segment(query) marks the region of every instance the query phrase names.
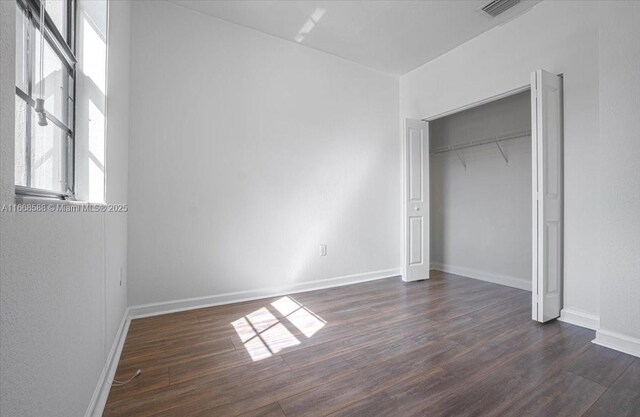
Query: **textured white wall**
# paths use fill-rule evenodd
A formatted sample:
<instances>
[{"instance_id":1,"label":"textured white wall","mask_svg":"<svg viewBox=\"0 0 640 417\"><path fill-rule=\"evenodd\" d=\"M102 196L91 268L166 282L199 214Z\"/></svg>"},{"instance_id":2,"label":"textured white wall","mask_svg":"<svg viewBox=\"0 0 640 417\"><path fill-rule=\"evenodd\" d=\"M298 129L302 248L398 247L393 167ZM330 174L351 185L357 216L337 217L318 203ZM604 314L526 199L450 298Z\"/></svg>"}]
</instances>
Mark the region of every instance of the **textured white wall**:
<instances>
[{"instance_id":1,"label":"textured white wall","mask_svg":"<svg viewBox=\"0 0 640 417\"><path fill-rule=\"evenodd\" d=\"M640 339L640 117L640 21L640 2L616 2L614 8L606 1L600 9L600 118L601 151L598 170L601 174L601 188L599 192L602 205L601 219L597 222L599 234L595 242L600 244L602 261L600 322L603 329Z\"/></svg>"},{"instance_id":2,"label":"textured white wall","mask_svg":"<svg viewBox=\"0 0 640 417\"><path fill-rule=\"evenodd\" d=\"M594 201L594 191L600 175L596 169L600 150L598 141L598 2L553 1L541 3L517 19L487 32L402 77L400 81L400 117L422 118L431 116L530 84L530 71L541 68L556 73L564 73L565 139L565 283L564 306L597 315L599 303L599 264L601 257L595 225L599 222L600 211Z\"/></svg>"},{"instance_id":3,"label":"textured white wall","mask_svg":"<svg viewBox=\"0 0 640 417\"><path fill-rule=\"evenodd\" d=\"M341 59L166 3L138 1L133 4L132 48L129 247L129 300L132 305L246 290L275 288L296 283L400 267L400 173L397 128L398 80ZM319 258L320 243L328 244L328 256Z\"/></svg>"},{"instance_id":4,"label":"textured white wall","mask_svg":"<svg viewBox=\"0 0 640 417\"><path fill-rule=\"evenodd\" d=\"M434 266L442 265L448 270L472 276L490 278L498 282L523 288L531 288L531 145L530 137L501 143L509 161L507 166L495 144L463 149L458 152L467 165L465 169L454 152L431 155L431 261ZM474 140L531 130L530 95L529 91L434 121L430 125L430 140L432 148L466 143Z\"/></svg>"},{"instance_id":5,"label":"textured white wall","mask_svg":"<svg viewBox=\"0 0 640 417\"><path fill-rule=\"evenodd\" d=\"M14 177L14 157L15 107L15 57L15 26L16 20L15 15L16 11L14 2L0 2L0 105L0 204L13 203ZM4 253L4 249L0 244L0 255ZM5 234L0 233L0 238ZM0 263L1 268L4 263ZM2 314L1 318L6 316Z\"/></svg>"},{"instance_id":6,"label":"textured white wall","mask_svg":"<svg viewBox=\"0 0 640 417\"><path fill-rule=\"evenodd\" d=\"M109 4L109 21L110 25L108 45L107 108L106 184L105 197L107 202L113 204L128 203L128 161L129 139L129 98L131 6L130 1L112 0ZM105 217L106 273L105 280L107 329L106 348L110 349L127 305L127 213L113 213Z\"/></svg>"},{"instance_id":7,"label":"textured white wall","mask_svg":"<svg viewBox=\"0 0 640 417\"><path fill-rule=\"evenodd\" d=\"M0 414L4 417L64 417L84 415L98 380L126 305L126 290L117 283L120 266L126 268L126 215L118 214L69 213L37 214L0 213L0 342L2 357L0 372ZM107 155L109 169L118 174L107 177L107 202L126 202L127 132L126 110L128 95L126 80L128 76L128 38L130 6L128 2L114 1L111 5L112 59L110 63L112 87L107 93L109 102ZM12 205L15 201L13 189L13 151L14 85L15 1L0 1L0 186L0 203Z\"/></svg>"}]
</instances>

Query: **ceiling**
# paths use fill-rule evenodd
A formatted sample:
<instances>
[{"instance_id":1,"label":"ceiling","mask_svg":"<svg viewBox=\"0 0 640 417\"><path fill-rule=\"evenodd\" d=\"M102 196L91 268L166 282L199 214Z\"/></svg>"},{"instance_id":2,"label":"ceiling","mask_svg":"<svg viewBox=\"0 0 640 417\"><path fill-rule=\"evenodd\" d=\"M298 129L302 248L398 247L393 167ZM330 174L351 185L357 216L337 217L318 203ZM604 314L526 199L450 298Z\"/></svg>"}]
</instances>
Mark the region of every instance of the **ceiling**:
<instances>
[{"instance_id":1,"label":"ceiling","mask_svg":"<svg viewBox=\"0 0 640 417\"><path fill-rule=\"evenodd\" d=\"M400 75L408 72L484 32L513 18L528 10L541 0L525 0L494 19L478 10L491 0L407 1L268 1L252 0L244 1L168 0L178 5L237 24L338 56L374 69L393 75Z\"/></svg>"}]
</instances>

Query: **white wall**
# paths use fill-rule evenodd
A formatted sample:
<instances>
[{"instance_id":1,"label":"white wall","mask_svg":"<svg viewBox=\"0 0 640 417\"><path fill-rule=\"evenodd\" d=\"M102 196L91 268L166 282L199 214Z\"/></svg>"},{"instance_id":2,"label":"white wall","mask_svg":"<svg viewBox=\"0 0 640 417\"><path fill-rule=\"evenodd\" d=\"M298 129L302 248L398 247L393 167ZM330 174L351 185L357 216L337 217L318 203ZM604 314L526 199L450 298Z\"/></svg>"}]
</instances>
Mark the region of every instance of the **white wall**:
<instances>
[{"instance_id":1,"label":"white wall","mask_svg":"<svg viewBox=\"0 0 640 417\"><path fill-rule=\"evenodd\" d=\"M640 121L640 42L640 2L617 2L614 8L603 2L600 12L600 118L601 149L598 170L601 174L601 194L602 210L598 228L602 262L601 277L601 306L600 317L602 330L636 338L635 354L640 355Z\"/></svg>"},{"instance_id":2,"label":"white wall","mask_svg":"<svg viewBox=\"0 0 640 417\"><path fill-rule=\"evenodd\" d=\"M465 162L466 170L454 152L433 154L430 159L431 235L431 262L434 268L525 289L531 289L531 142L529 137L525 137L501 143L509 162L507 166L496 144L463 149L457 152ZM430 143L432 149L530 130L531 126L530 93L526 91L522 93L430 122Z\"/></svg>"},{"instance_id":3,"label":"white wall","mask_svg":"<svg viewBox=\"0 0 640 417\"><path fill-rule=\"evenodd\" d=\"M286 287L310 281L399 268L400 162L397 135L398 80L344 60L163 2L136 1L133 7L132 47L129 251L129 302L134 305L247 290ZM319 244L328 244L328 256L319 257Z\"/></svg>"},{"instance_id":4,"label":"white wall","mask_svg":"<svg viewBox=\"0 0 640 417\"><path fill-rule=\"evenodd\" d=\"M545 1L517 19L493 29L407 74L400 79L400 117L423 118L435 115L527 85L531 71L540 68L556 73L564 73L565 137L565 282L564 307L597 316L599 312L599 264L601 256L597 233L600 211L594 201L594 191L600 175L596 169L600 150L598 143L598 4L594 2Z\"/></svg>"},{"instance_id":5,"label":"white wall","mask_svg":"<svg viewBox=\"0 0 640 417\"><path fill-rule=\"evenodd\" d=\"M0 413L3 417L24 416L84 416L102 370L117 327L122 319L126 302L126 290L117 283L120 265L125 268L126 214L69 213L30 214L0 212L0 345L2 353L0 375ZM106 152L110 169L120 174L107 177L107 202L126 202L126 182L127 102L128 52L127 48L130 7L129 2L113 1L111 5L111 42L110 79L112 88L106 93L110 109L107 115L109 132ZM14 84L15 1L0 1L0 156L0 204L15 204L13 188ZM79 136L77 140L88 140Z\"/></svg>"},{"instance_id":6,"label":"white wall","mask_svg":"<svg viewBox=\"0 0 640 417\"><path fill-rule=\"evenodd\" d=\"M108 54L107 95L107 136L105 153L106 173L105 201L112 204L128 204L128 167L129 139L130 44L131 26L131 1L111 0L109 6ZM128 213L113 213L105 216L106 274L105 278L107 329L106 348L110 348L127 307L127 233Z\"/></svg>"}]
</instances>

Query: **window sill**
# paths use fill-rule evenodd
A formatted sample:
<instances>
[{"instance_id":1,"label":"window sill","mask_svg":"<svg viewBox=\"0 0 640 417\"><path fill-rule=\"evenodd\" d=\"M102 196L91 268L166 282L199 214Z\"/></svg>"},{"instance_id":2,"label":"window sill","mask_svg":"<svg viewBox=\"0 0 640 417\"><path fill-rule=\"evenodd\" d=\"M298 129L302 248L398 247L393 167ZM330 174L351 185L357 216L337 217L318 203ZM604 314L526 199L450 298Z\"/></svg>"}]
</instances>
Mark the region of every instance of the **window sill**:
<instances>
[{"instance_id":1,"label":"window sill","mask_svg":"<svg viewBox=\"0 0 640 417\"><path fill-rule=\"evenodd\" d=\"M78 206L89 205L97 207L107 207L107 203L100 203L87 201L67 200L45 197L32 196L16 194L15 199L17 204L41 204L62 205Z\"/></svg>"},{"instance_id":2,"label":"window sill","mask_svg":"<svg viewBox=\"0 0 640 417\"><path fill-rule=\"evenodd\" d=\"M101 203L88 201L76 200L74 196L50 191L42 189L24 187L16 185L15 188L15 198L16 204L42 204L65 205L90 205L99 207L108 205L105 203Z\"/></svg>"}]
</instances>

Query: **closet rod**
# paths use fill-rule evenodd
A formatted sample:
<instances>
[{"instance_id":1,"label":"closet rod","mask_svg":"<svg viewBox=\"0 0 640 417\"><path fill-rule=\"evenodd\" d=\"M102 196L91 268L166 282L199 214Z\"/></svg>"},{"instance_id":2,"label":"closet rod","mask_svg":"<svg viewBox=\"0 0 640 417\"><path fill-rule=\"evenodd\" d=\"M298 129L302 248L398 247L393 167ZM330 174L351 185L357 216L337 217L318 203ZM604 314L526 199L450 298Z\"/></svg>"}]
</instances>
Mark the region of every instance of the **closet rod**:
<instances>
[{"instance_id":1,"label":"closet rod","mask_svg":"<svg viewBox=\"0 0 640 417\"><path fill-rule=\"evenodd\" d=\"M467 148L489 144L497 143L505 141L517 139L531 136L531 130L528 130L502 136L497 136L480 140L477 140L462 144L456 145L452 145L435 149L430 154L435 154L458 150Z\"/></svg>"}]
</instances>

